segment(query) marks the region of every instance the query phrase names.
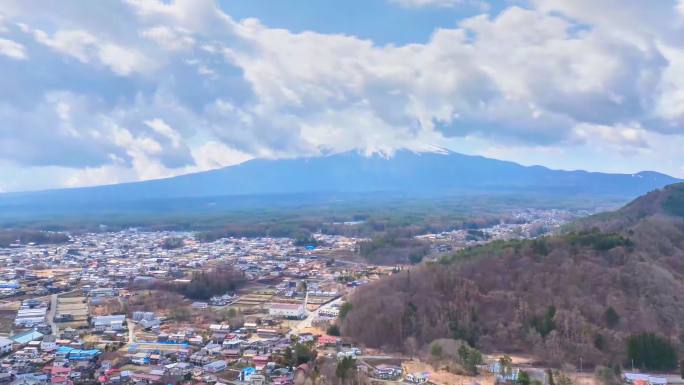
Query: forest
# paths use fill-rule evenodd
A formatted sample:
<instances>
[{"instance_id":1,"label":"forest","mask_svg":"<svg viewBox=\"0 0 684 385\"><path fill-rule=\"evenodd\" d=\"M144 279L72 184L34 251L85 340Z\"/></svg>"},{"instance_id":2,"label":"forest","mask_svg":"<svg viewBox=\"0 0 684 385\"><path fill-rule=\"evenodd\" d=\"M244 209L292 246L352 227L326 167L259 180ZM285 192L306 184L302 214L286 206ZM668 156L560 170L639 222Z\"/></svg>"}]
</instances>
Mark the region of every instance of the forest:
<instances>
[{"instance_id":1,"label":"forest","mask_svg":"<svg viewBox=\"0 0 684 385\"><path fill-rule=\"evenodd\" d=\"M684 218L672 215L672 208L664 205L670 195L684 190L684 184L647 195L609 216L604 215L585 220L559 235L523 241L495 241L486 245L462 250L435 263L427 263L358 289L350 299L350 309L342 322L342 334L356 338L369 346L406 351L406 341L413 341L422 347L442 337L465 341L471 346L487 351L530 352L549 364L575 363L580 356L586 361L609 366L634 361L646 368L657 369L652 356L670 368L684 347Z\"/></svg>"},{"instance_id":2,"label":"forest","mask_svg":"<svg viewBox=\"0 0 684 385\"><path fill-rule=\"evenodd\" d=\"M370 263L382 265L401 264L416 264L422 261L423 257L429 253L429 243L415 239L412 233L406 230L393 230L374 236L370 240L360 242L358 246L360 256Z\"/></svg>"},{"instance_id":3,"label":"forest","mask_svg":"<svg viewBox=\"0 0 684 385\"><path fill-rule=\"evenodd\" d=\"M29 243L42 244L57 244L66 243L69 239L68 235L61 232L43 231L20 229L22 230L0 230L0 247L7 247L11 244L16 243L25 244Z\"/></svg>"},{"instance_id":4,"label":"forest","mask_svg":"<svg viewBox=\"0 0 684 385\"><path fill-rule=\"evenodd\" d=\"M162 281L157 282L155 288L161 290L165 290L178 293L190 299L197 300L207 300L214 296L229 293L233 293L243 285L245 284L246 280L243 273L236 270L230 265L219 265L209 270L197 271L193 273L188 283L177 283Z\"/></svg>"}]
</instances>

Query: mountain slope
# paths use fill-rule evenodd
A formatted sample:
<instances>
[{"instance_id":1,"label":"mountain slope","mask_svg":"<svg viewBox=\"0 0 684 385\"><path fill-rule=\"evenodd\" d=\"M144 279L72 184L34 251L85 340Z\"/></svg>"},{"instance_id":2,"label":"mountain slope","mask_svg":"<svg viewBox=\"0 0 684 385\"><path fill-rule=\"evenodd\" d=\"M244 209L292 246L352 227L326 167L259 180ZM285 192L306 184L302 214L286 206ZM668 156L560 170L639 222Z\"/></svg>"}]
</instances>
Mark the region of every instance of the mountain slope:
<instances>
[{"instance_id":1,"label":"mountain slope","mask_svg":"<svg viewBox=\"0 0 684 385\"><path fill-rule=\"evenodd\" d=\"M591 217L581 222L569 232L537 240L493 243L483 247L465 250L437 264L424 266L359 289L351 299L352 309L344 319L342 331L371 346L390 346L401 349L409 338L423 345L438 338L451 337L467 340L486 350L532 352L540 359L551 363L576 362L581 355L587 363L624 363L626 358L626 340L630 335L650 330L678 342L684 329L684 216L680 215L684 206L684 184L677 184L645 195L612 214Z\"/></svg>"},{"instance_id":2,"label":"mountain slope","mask_svg":"<svg viewBox=\"0 0 684 385\"><path fill-rule=\"evenodd\" d=\"M679 180L656 172L644 172L632 175L596 173L581 171L558 171L539 166L525 167L515 163L453 153L416 153L401 151L389 159L378 156L367 157L351 152L322 157L278 160L254 160L222 169L165 179L105 186L0 195L0 201L29 202L37 200L90 202L95 201L120 201L188 197L314 193L358 193L398 191L404 193L441 194L457 191L542 191L561 194L602 194L632 197Z\"/></svg>"}]
</instances>

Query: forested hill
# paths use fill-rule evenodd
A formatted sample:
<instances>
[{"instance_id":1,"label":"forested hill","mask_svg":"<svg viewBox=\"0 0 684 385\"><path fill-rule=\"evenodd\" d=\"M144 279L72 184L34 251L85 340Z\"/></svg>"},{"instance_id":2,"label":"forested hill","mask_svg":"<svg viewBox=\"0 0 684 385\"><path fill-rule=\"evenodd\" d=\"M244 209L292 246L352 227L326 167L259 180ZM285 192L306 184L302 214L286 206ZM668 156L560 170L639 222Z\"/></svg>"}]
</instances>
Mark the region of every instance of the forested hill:
<instances>
[{"instance_id":1,"label":"forested hill","mask_svg":"<svg viewBox=\"0 0 684 385\"><path fill-rule=\"evenodd\" d=\"M633 345L645 339L648 346L664 346L666 359L653 352L637 357L637 364L656 369L672 368L670 343L676 351L682 350L681 338L684 334L684 184L676 184L645 195L613 213L590 217L560 235L527 241L495 242L485 246L464 250L437 263L420 267L361 288L351 298L351 309L343 319L342 332L372 346L386 346L400 349L408 347L406 343L423 345L439 338L463 339L484 350L529 352L550 363L577 362L579 356L592 363L625 363L631 350L631 358L641 352ZM632 341L632 349L628 350L628 341Z\"/></svg>"}]
</instances>

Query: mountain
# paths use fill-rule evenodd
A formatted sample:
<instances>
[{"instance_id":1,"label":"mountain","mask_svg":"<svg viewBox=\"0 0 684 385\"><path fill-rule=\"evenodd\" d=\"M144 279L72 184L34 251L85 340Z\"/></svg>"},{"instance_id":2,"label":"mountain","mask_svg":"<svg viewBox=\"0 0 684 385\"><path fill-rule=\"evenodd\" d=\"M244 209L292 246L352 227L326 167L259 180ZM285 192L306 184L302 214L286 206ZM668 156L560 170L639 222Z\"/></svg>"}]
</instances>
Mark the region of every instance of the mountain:
<instances>
[{"instance_id":1,"label":"mountain","mask_svg":"<svg viewBox=\"0 0 684 385\"><path fill-rule=\"evenodd\" d=\"M443 338L463 339L483 350L532 353L540 360L552 364L575 363L579 357L596 364L626 363L635 356L627 350L627 340L642 332L652 332L672 344L677 351L683 351L684 321L684 184L675 184L642 196L617 211L585 218L557 235L533 240L494 242L484 246L463 250L436 263L430 263L362 287L354 293L342 325L342 333L371 346L407 349L407 343L425 345ZM636 365L659 369L673 369L669 367L656 367L658 363L637 360Z\"/></svg>"},{"instance_id":2,"label":"mountain","mask_svg":"<svg viewBox=\"0 0 684 385\"><path fill-rule=\"evenodd\" d=\"M376 155L367 157L355 152L351 152L321 157L273 160L257 159L216 170L150 181L93 187L0 195L0 201L30 202L48 200L52 202L69 201L87 202L106 201L131 201L147 199L189 198L223 196L289 194L323 194L394 192L425 194L442 194L463 191L507 191L518 192L541 191L563 194L603 194L630 197L679 181L669 176L654 172L642 172L635 174L611 174L580 171L558 171L539 166L526 167L515 163L449 152L443 153L417 153L401 151L389 158Z\"/></svg>"},{"instance_id":3,"label":"mountain","mask_svg":"<svg viewBox=\"0 0 684 385\"><path fill-rule=\"evenodd\" d=\"M0 194L0 227L29 227L47 229L91 228L104 224L117 228L133 226L173 229L214 229L232 221L244 221L262 214L263 221L275 221L274 212L291 221L293 213L305 221L315 215L324 222L338 217L347 220L355 215L381 210L385 213L402 211L425 217L439 212L469 214L523 207L595 209L599 207L613 207L641 194L677 181L669 176L653 172L643 172L636 174L610 174L581 171L560 171L538 166L526 167L515 163L453 153L417 153L402 150L388 159L377 155L369 157L353 152L320 157L276 160L257 159L221 169L163 179L94 187ZM411 205L421 207L418 211L411 209Z\"/></svg>"}]
</instances>

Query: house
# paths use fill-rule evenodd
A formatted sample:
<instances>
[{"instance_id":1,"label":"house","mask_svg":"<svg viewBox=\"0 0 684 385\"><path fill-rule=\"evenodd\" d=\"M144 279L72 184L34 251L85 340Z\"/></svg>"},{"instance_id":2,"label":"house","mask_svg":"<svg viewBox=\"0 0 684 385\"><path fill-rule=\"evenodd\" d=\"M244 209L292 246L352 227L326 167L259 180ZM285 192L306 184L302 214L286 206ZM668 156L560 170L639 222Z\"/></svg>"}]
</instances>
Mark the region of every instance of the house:
<instances>
[{"instance_id":1,"label":"house","mask_svg":"<svg viewBox=\"0 0 684 385\"><path fill-rule=\"evenodd\" d=\"M23 328L29 328L41 323L45 322L47 308L43 307L39 308L27 308L18 309L16 320L15 318L15 326Z\"/></svg>"},{"instance_id":2,"label":"house","mask_svg":"<svg viewBox=\"0 0 684 385\"><path fill-rule=\"evenodd\" d=\"M51 376L64 376L68 377L71 373L72 369L68 367L58 366L47 366L43 368L43 373L48 374Z\"/></svg>"},{"instance_id":3,"label":"house","mask_svg":"<svg viewBox=\"0 0 684 385\"><path fill-rule=\"evenodd\" d=\"M216 373L224 370L227 366L226 362L222 360L218 360L209 363L203 366L203 369L211 373Z\"/></svg>"},{"instance_id":4,"label":"house","mask_svg":"<svg viewBox=\"0 0 684 385\"><path fill-rule=\"evenodd\" d=\"M261 371L268 363L270 359L270 357L265 355L259 355L254 357L253 356L252 360L257 371Z\"/></svg>"},{"instance_id":5,"label":"house","mask_svg":"<svg viewBox=\"0 0 684 385\"><path fill-rule=\"evenodd\" d=\"M317 342L317 346L320 347L332 347L336 346L339 342L339 337L331 336L327 335L323 335L318 337Z\"/></svg>"},{"instance_id":6,"label":"house","mask_svg":"<svg viewBox=\"0 0 684 385\"><path fill-rule=\"evenodd\" d=\"M114 288L96 288L89 291L89 295L94 298L114 297L118 295L118 290Z\"/></svg>"},{"instance_id":7,"label":"house","mask_svg":"<svg viewBox=\"0 0 684 385\"><path fill-rule=\"evenodd\" d=\"M69 379L68 377L58 376L53 376L52 378L51 376L50 383L52 385L69 385L72 383Z\"/></svg>"},{"instance_id":8,"label":"house","mask_svg":"<svg viewBox=\"0 0 684 385\"><path fill-rule=\"evenodd\" d=\"M226 349L228 350L224 350L223 354L226 358L231 359L236 359L240 358L240 350L236 349Z\"/></svg>"},{"instance_id":9,"label":"house","mask_svg":"<svg viewBox=\"0 0 684 385\"><path fill-rule=\"evenodd\" d=\"M12 348L13 341L10 339L4 337L0 337L0 354L5 354L11 352Z\"/></svg>"},{"instance_id":10,"label":"house","mask_svg":"<svg viewBox=\"0 0 684 385\"><path fill-rule=\"evenodd\" d=\"M137 365L148 365L150 362L150 354L145 352L141 352L134 354L130 361Z\"/></svg>"},{"instance_id":11,"label":"house","mask_svg":"<svg viewBox=\"0 0 684 385\"><path fill-rule=\"evenodd\" d=\"M502 373L501 363L497 362L493 362L489 367L489 372L496 374L496 381L504 383L509 382L516 382L520 373L520 369L516 368L511 369L509 373Z\"/></svg>"},{"instance_id":12,"label":"house","mask_svg":"<svg viewBox=\"0 0 684 385\"><path fill-rule=\"evenodd\" d=\"M132 317L134 321L148 320L152 320L155 318L155 314L153 312L149 312L137 311L133 313Z\"/></svg>"},{"instance_id":13,"label":"house","mask_svg":"<svg viewBox=\"0 0 684 385\"><path fill-rule=\"evenodd\" d=\"M102 332L106 330L123 330L125 321L125 315L108 315L106 316L97 316L92 318L91 323L94 329L98 331Z\"/></svg>"},{"instance_id":14,"label":"house","mask_svg":"<svg viewBox=\"0 0 684 385\"><path fill-rule=\"evenodd\" d=\"M266 383L266 379L264 375L258 374L254 374L250 377L249 384L252 385L263 385Z\"/></svg>"},{"instance_id":15,"label":"house","mask_svg":"<svg viewBox=\"0 0 684 385\"><path fill-rule=\"evenodd\" d=\"M250 381L251 378L256 372L255 368L251 367L246 367L241 370L239 378L242 381Z\"/></svg>"},{"instance_id":16,"label":"house","mask_svg":"<svg viewBox=\"0 0 684 385\"><path fill-rule=\"evenodd\" d=\"M40 348L42 351L49 352L56 350L58 347L57 341L55 336L50 335L46 335L40 343Z\"/></svg>"},{"instance_id":17,"label":"house","mask_svg":"<svg viewBox=\"0 0 684 385\"><path fill-rule=\"evenodd\" d=\"M292 319L302 319L306 318L306 311L303 303L298 304L288 303L272 303L269 309L269 315L275 317L285 318Z\"/></svg>"},{"instance_id":18,"label":"house","mask_svg":"<svg viewBox=\"0 0 684 385\"><path fill-rule=\"evenodd\" d=\"M373 373L375 377L381 379L386 380L390 380L399 377L404 373L401 367L391 365L381 364L376 366Z\"/></svg>"},{"instance_id":19,"label":"house","mask_svg":"<svg viewBox=\"0 0 684 385\"><path fill-rule=\"evenodd\" d=\"M258 326L256 322L245 322L242 329L243 329L248 332L254 332L257 330ZM240 330L236 331L239 332Z\"/></svg>"},{"instance_id":20,"label":"house","mask_svg":"<svg viewBox=\"0 0 684 385\"><path fill-rule=\"evenodd\" d=\"M60 346L55 352L55 357L67 359L77 361L88 361L93 359L100 355L101 351L96 349L86 350L77 349L67 346Z\"/></svg>"},{"instance_id":21,"label":"house","mask_svg":"<svg viewBox=\"0 0 684 385\"><path fill-rule=\"evenodd\" d=\"M31 330L26 332L15 335L11 338L16 344L22 345L26 345L30 342L42 339L44 335L36 330Z\"/></svg>"},{"instance_id":22,"label":"house","mask_svg":"<svg viewBox=\"0 0 684 385\"><path fill-rule=\"evenodd\" d=\"M658 377L652 376L648 374L636 373L629 373L627 372L622 375L624 379L628 384L639 385L667 385L667 378L663 377Z\"/></svg>"},{"instance_id":23,"label":"house","mask_svg":"<svg viewBox=\"0 0 684 385\"><path fill-rule=\"evenodd\" d=\"M279 331L275 329L267 328L258 328L257 330L257 334L259 337L266 338L271 338L275 337L279 335Z\"/></svg>"},{"instance_id":24,"label":"house","mask_svg":"<svg viewBox=\"0 0 684 385\"><path fill-rule=\"evenodd\" d=\"M411 373L406 376L406 381L407 381L411 383L419 384L427 382L429 379L429 374L425 372L417 372L415 373Z\"/></svg>"},{"instance_id":25,"label":"house","mask_svg":"<svg viewBox=\"0 0 684 385\"><path fill-rule=\"evenodd\" d=\"M148 384L156 383L160 381L161 380L161 376L149 374L141 373L134 373L130 376L133 381L140 382Z\"/></svg>"},{"instance_id":26,"label":"house","mask_svg":"<svg viewBox=\"0 0 684 385\"><path fill-rule=\"evenodd\" d=\"M151 318L153 319L143 319L139 321L139 324L145 329L149 329L160 325L161 324L160 319L156 318Z\"/></svg>"},{"instance_id":27,"label":"house","mask_svg":"<svg viewBox=\"0 0 684 385\"><path fill-rule=\"evenodd\" d=\"M293 381L290 377L286 376L280 376L272 378L272 384L275 385L293 385Z\"/></svg>"}]
</instances>

